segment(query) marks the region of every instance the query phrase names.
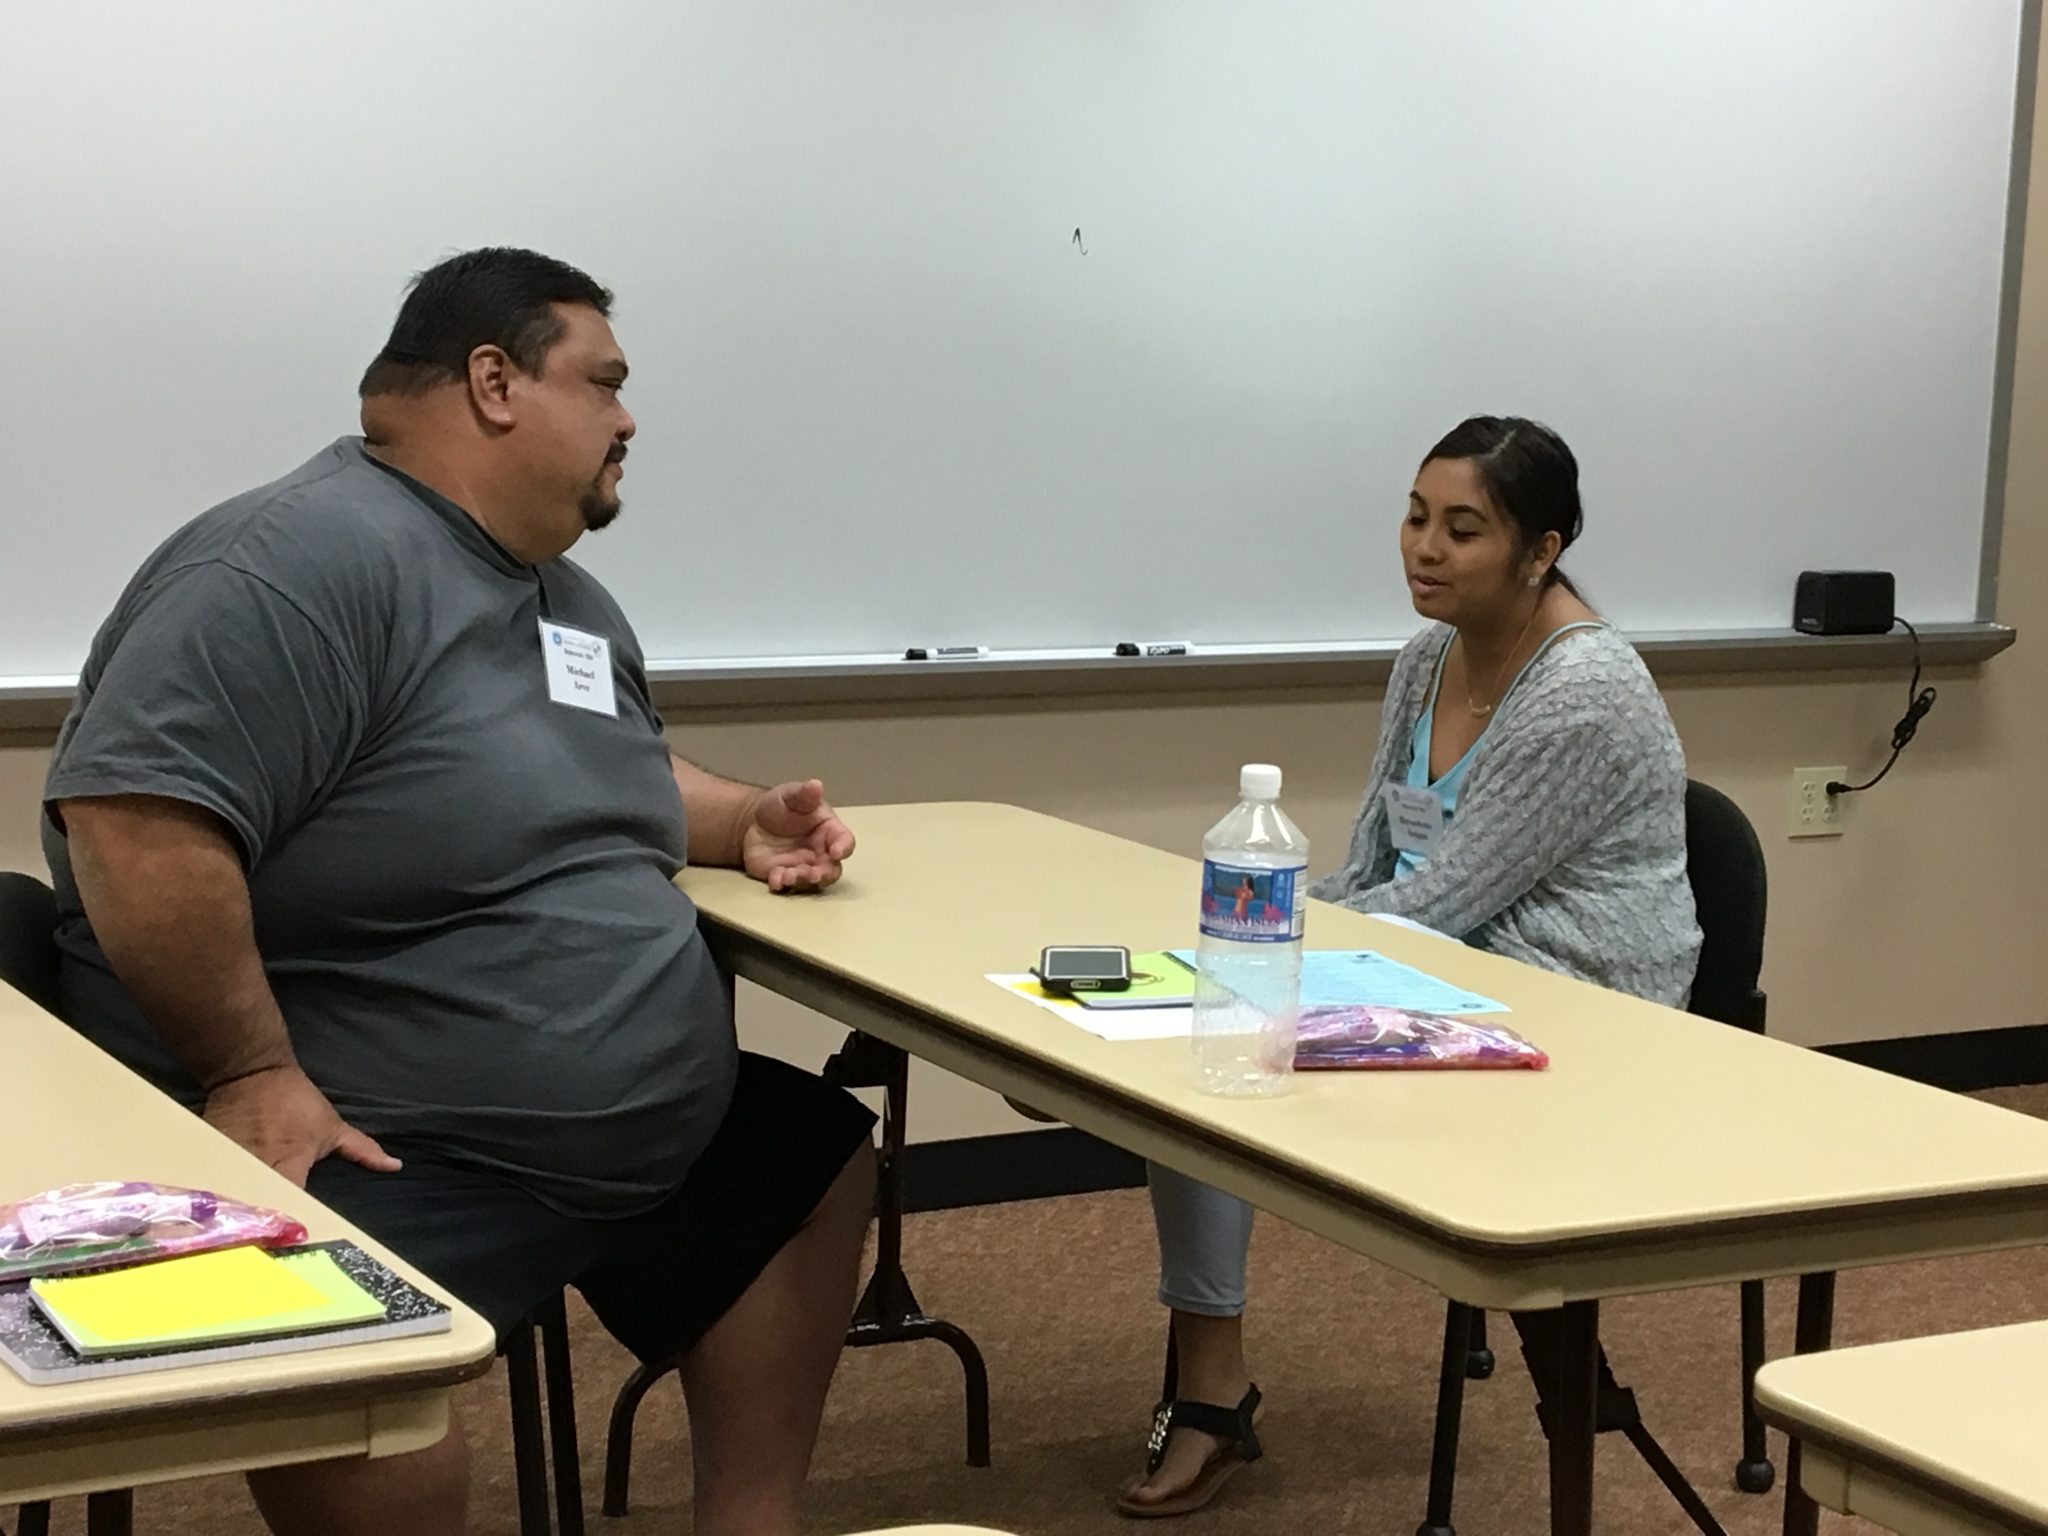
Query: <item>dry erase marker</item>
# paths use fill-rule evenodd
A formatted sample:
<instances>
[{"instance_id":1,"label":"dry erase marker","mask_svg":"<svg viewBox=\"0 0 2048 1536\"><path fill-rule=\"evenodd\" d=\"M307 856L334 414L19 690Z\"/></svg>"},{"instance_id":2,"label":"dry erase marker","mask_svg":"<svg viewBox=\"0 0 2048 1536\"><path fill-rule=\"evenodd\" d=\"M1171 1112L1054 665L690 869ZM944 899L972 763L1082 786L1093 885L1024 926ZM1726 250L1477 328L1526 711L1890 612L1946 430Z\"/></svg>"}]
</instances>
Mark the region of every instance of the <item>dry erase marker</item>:
<instances>
[{"instance_id":1,"label":"dry erase marker","mask_svg":"<svg viewBox=\"0 0 2048 1536\"><path fill-rule=\"evenodd\" d=\"M906 650L904 659L914 661L921 660L978 659L988 656L988 647L976 645L958 645L931 648L913 647Z\"/></svg>"},{"instance_id":2,"label":"dry erase marker","mask_svg":"<svg viewBox=\"0 0 2048 1536\"><path fill-rule=\"evenodd\" d=\"M1121 642L1115 648L1115 655L1122 657L1159 657L1184 656L1190 653L1189 644L1182 642Z\"/></svg>"}]
</instances>

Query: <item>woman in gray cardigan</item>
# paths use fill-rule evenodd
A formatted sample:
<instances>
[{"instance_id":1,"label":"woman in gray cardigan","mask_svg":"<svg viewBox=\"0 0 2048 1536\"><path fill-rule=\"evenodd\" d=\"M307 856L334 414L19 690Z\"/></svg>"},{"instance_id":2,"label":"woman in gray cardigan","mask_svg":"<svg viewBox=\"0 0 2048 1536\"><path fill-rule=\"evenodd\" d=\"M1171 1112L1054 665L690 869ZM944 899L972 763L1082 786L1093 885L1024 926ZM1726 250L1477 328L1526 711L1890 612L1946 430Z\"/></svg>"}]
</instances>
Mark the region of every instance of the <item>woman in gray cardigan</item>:
<instances>
[{"instance_id":1,"label":"woman in gray cardigan","mask_svg":"<svg viewBox=\"0 0 2048 1536\"><path fill-rule=\"evenodd\" d=\"M1417 474L1399 541L1413 604L1431 624L1403 649L1389 682L1371 774L1343 867L1313 887L1314 896L1362 911L1405 917L1490 951L1671 1006L1685 1004L1700 944L1686 872L1683 751L1654 683L1632 647L1598 618L1556 566L1582 526L1576 459L1554 432L1525 419L1480 417L1463 422L1432 449ZM1163 1257L1160 1300L1171 1309L1178 1378L1156 1415L1146 1474L1125 1483L1117 1507L1132 1516L1180 1515L1207 1504L1231 1472L1260 1453L1252 1422L1260 1400L1245 1363L1241 1328L1252 1208L1224 1193L1154 1165L1149 1174ZM1517 1318L1532 1355L1545 1345L1541 1329Z\"/></svg>"}]
</instances>

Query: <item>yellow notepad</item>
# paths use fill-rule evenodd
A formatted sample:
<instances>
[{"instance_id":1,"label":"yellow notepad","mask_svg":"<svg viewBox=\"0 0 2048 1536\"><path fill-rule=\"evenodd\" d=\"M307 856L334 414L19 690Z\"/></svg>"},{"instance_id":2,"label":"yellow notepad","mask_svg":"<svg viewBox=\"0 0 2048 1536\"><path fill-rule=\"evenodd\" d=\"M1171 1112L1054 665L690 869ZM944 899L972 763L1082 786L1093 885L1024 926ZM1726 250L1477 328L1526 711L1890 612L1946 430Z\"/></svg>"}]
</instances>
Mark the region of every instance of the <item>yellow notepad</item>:
<instances>
[{"instance_id":1,"label":"yellow notepad","mask_svg":"<svg viewBox=\"0 0 2048 1536\"><path fill-rule=\"evenodd\" d=\"M88 1355L159 1349L198 1342L220 1342L337 1326L383 1317L384 1306L341 1271L327 1252L276 1256L254 1247L238 1247L83 1276L33 1280L30 1286L38 1306L78 1352Z\"/></svg>"}]
</instances>

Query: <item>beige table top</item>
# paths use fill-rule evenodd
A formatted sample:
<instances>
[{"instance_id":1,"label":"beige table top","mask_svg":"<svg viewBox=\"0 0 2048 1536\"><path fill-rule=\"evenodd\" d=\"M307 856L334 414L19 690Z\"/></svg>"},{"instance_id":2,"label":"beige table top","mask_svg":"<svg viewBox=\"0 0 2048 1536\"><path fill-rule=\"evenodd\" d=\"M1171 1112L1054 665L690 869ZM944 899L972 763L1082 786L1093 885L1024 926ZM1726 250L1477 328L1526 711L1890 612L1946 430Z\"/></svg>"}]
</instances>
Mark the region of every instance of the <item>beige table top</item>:
<instances>
[{"instance_id":1,"label":"beige table top","mask_svg":"<svg viewBox=\"0 0 2048 1536\"><path fill-rule=\"evenodd\" d=\"M2048 1535L2048 1321L1796 1356L1766 1364L1756 1378L1756 1401L1763 1418L1803 1440L1803 1482L1819 1504L1876 1521L1906 1536Z\"/></svg>"},{"instance_id":2,"label":"beige table top","mask_svg":"<svg viewBox=\"0 0 2048 1536\"><path fill-rule=\"evenodd\" d=\"M1013 807L970 803L870 807L845 813L861 842L842 884L820 897L785 899L730 871L690 870L681 877L716 945L740 974L1131 1149L1199 1176L1478 1305L1536 1307L1607 1295L2048 1240L2048 1123L1539 971L1323 903L1311 904L1306 934L1312 948L1373 948L1511 1005L1510 1023L1550 1053L1549 1071L1298 1073L1291 1094L1271 1101L1222 1100L1192 1090L1185 1041L1106 1042L990 985L983 974L1027 970L1045 943L1122 943L1136 951L1192 944L1199 869L1194 861Z\"/></svg>"},{"instance_id":3,"label":"beige table top","mask_svg":"<svg viewBox=\"0 0 2048 1536\"><path fill-rule=\"evenodd\" d=\"M18 1498L130 1485L191 1472L270 1464L317 1454L380 1454L430 1442L445 1424L448 1387L488 1370L496 1344L489 1323L457 1302L449 1333L53 1386L34 1386L0 1365L0 1505ZM347 1237L432 1294L454 1298L10 988L0 984L0 1048L5 1064L5 1110L0 1115L0 1198L12 1199L72 1181L138 1179L199 1188L288 1211L304 1222L313 1241Z\"/></svg>"}]
</instances>

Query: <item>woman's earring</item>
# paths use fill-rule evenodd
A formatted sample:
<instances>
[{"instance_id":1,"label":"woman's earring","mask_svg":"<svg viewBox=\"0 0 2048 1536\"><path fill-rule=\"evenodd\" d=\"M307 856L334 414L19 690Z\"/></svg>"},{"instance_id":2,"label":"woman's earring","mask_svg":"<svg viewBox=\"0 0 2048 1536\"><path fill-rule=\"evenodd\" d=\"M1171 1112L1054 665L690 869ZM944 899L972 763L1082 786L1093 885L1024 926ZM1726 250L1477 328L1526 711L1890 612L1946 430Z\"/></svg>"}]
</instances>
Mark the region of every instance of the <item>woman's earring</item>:
<instances>
[{"instance_id":1,"label":"woman's earring","mask_svg":"<svg viewBox=\"0 0 2048 1536\"><path fill-rule=\"evenodd\" d=\"M1542 583L1542 576L1540 574L1528 577L1527 585L1531 588L1538 588Z\"/></svg>"}]
</instances>

